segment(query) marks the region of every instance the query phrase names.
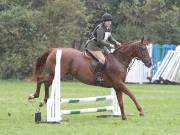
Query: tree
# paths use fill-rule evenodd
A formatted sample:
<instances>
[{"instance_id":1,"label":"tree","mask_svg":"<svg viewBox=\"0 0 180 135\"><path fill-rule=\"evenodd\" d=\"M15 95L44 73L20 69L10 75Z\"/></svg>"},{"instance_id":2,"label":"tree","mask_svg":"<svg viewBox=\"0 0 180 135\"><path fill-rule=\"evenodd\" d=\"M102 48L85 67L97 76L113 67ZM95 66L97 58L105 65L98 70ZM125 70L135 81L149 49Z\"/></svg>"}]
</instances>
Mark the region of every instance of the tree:
<instances>
[{"instance_id":1,"label":"tree","mask_svg":"<svg viewBox=\"0 0 180 135\"><path fill-rule=\"evenodd\" d=\"M87 18L84 13L85 12L85 8L81 2L77 0L76 1L72 0L61 1L61 0L48 1L45 5L40 8L34 9L31 8L31 2L18 0L14 1L8 1L3 5L7 5L8 8L0 12L0 40L0 52L0 58L1 62L0 67L0 77L4 79L13 78L17 78L22 79L28 77L32 74L33 63L36 59L43 51L49 47L71 47L73 41L80 42L85 33L87 22ZM26 4L22 2L27 2Z\"/></svg>"}]
</instances>

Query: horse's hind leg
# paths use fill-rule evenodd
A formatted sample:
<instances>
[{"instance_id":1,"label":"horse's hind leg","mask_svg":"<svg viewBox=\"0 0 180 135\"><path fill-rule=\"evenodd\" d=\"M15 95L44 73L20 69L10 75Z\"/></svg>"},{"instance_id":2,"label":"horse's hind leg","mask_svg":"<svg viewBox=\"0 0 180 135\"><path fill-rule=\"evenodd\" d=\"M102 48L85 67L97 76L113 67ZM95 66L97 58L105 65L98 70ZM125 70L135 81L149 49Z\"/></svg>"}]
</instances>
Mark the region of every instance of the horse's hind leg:
<instances>
[{"instance_id":1,"label":"horse's hind leg","mask_svg":"<svg viewBox=\"0 0 180 135\"><path fill-rule=\"evenodd\" d=\"M45 82L44 81L45 91L44 101L46 104L48 97L49 99L49 87L51 86L53 79L53 77L49 76Z\"/></svg>"},{"instance_id":2,"label":"horse's hind leg","mask_svg":"<svg viewBox=\"0 0 180 135\"><path fill-rule=\"evenodd\" d=\"M35 94L31 94L28 99L30 100L31 99L38 98L40 93L41 85L44 81L44 79L47 77L43 76L39 76L38 75L37 79L36 83L37 81L36 85L36 89L34 93Z\"/></svg>"},{"instance_id":3,"label":"horse's hind leg","mask_svg":"<svg viewBox=\"0 0 180 135\"><path fill-rule=\"evenodd\" d=\"M49 76L47 76L46 80L44 82L45 89L45 93L44 102L46 103L49 97L49 87L50 87L52 83L54 78L54 74L49 74ZM62 80L67 73L67 70L61 70L61 78ZM61 81L60 79L59 81ZM64 69L64 68L63 67L63 69Z\"/></svg>"}]
</instances>

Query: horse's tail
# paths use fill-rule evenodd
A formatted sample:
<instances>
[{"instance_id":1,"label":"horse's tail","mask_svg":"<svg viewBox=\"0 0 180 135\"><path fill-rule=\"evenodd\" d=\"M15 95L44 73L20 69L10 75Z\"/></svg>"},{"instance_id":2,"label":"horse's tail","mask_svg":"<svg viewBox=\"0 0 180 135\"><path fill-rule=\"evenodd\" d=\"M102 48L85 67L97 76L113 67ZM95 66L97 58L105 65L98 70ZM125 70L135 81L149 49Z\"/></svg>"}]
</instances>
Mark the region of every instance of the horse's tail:
<instances>
[{"instance_id":1,"label":"horse's tail","mask_svg":"<svg viewBox=\"0 0 180 135\"><path fill-rule=\"evenodd\" d=\"M37 77L41 75L45 66L45 65L47 58L49 55L53 50L53 48L51 48L47 50L42 54L43 55L39 57L36 61L36 62L33 74L33 78L36 79L37 79Z\"/></svg>"}]
</instances>

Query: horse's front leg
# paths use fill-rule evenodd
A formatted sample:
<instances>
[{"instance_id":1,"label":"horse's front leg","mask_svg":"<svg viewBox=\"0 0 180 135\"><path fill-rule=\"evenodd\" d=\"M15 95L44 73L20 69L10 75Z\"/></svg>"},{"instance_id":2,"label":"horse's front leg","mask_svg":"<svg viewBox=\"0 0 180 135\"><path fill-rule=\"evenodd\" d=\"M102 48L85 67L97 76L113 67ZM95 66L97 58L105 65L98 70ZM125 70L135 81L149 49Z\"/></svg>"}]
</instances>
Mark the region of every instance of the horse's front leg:
<instances>
[{"instance_id":1,"label":"horse's front leg","mask_svg":"<svg viewBox=\"0 0 180 135\"><path fill-rule=\"evenodd\" d=\"M122 120L126 120L127 118L124 111L124 107L123 98L123 94L120 90L115 88L116 93L118 102L120 107L121 112Z\"/></svg>"},{"instance_id":2,"label":"horse's front leg","mask_svg":"<svg viewBox=\"0 0 180 135\"><path fill-rule=\"evenodd\" d=\"M134 103L136 107L139 112L140 117L141 116L144 116L144 112L142 108L137 101L135 96L134 95L127 87L123 82L119 82L117 85L118 88L124 93L129 96Z\"/></svg>"}]
</instances>

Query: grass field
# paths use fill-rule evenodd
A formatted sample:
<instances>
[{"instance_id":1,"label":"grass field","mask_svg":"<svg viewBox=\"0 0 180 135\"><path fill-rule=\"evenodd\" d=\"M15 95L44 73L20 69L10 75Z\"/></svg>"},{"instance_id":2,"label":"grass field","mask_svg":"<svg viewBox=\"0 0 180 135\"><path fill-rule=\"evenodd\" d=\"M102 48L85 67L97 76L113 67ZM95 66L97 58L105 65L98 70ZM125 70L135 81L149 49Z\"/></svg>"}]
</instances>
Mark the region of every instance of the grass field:
<instances>
[{"instance_id":1,"label":"grass field","mask_svg":"<svg viewBox=\"0 0 180 135\"><path fill-rule=\"evenodd\" d=\"M63 117L64 121L60 124L34 124L34 115L36 108L37 104L43 99L44 93L44 89L42 91L40 99L30 102L27 99L28 95L33 92L35 88L35 84L30 82L14 81L1 81L0 84L0 135L180 135L180 86L176 85L147 85L129 84L128 87L133 91L137 98L137 99L144 109L145 113L145 117L139 117L137 111L134 106L129 97L125 96L125 111L128 115L128 121L123 121L119 118L115 117L100 118L96 116L102 115L111 114L107 112L86 114L68 115ZM102 88L89 86L79 83L62 83L62 97L83 97L103 95L109 94L109 89ZM82 108L99 106L108 105L108 101L102 101L94 103L84 104L63 105L63 108L69 109L76 108ZM42 115L42 119L46 121L46 109L45 107L41 109Z\"/></svg>"}]
</instances>

